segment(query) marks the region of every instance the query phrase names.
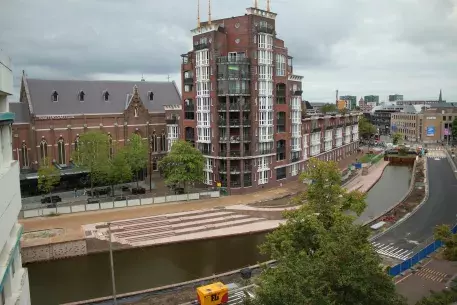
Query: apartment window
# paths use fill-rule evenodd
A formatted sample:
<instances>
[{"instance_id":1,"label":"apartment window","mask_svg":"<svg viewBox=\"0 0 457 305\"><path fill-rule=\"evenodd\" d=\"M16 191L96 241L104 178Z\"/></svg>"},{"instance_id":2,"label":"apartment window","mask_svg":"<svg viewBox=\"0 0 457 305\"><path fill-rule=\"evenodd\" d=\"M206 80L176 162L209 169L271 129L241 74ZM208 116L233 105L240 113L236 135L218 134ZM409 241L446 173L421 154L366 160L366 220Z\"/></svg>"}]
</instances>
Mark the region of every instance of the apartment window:
<instances>
[{"instance_id":1,"label":"apartment window","mask_svg":"<svg viewBox=\"0 0 457 305\"><path fill-rule=\"evenodd\" d=\"M286 141L284 140L281 140L277 141L277 146L276 150L277 156L277 161L281 161L286 159Z\"/></svg>"},{"instance_id":2,"label":"apartment window","mask_svg":"<svg viewBox=\"0 0 457 305\"><path fill-rule=\"evenodd\" d=\"M286 115L285 112L278 112L277 115L276 123L277 127L277 132L280 133L286 132L286 127L285 123L286 119Z\"/></svg>"},{"instance_id":3,"label":"apartment window","mask_svg":"<svg viewBox=\"0 0 457 305\"><path fill-rule=\"evenodd\" d=\"M260 171L258 174L258 184L260 185L267 184L268 182L268 180L269 170L263 170L265 171Z\"/></svg>"},{"instance_id":4,"label":"apartment window","mask_svg":"<svg viewBox=\"0 0 457 305\"><path fill-rule=\"evenodd\" d=\"M284 55L278 54L276 56L276 75L279 76L285 76L286 72L286 59Z\"/></svg>"},{"instance_id":5,"label":"apartment window","mask_svg":"<svg viewBox=\"0 0 457 305\"><path fill-rule=\"evenodd\" d=\"M187 92L191 92L192 90L192 86L188 85L185 85L184 87L184 91Z\"/></svg>"},{"instance_id":6,"label":"apartment window","mask_svg":"<svg viewBox=\"0 0 457 305\"><path fill-rule=\"evenodd\" d=\"M29 165L28 153L28 149L26 143L22 143L21 152L21 157L22 167L28 167Z\"/></svg>"},{"instance_id":7,"label":"apartment window","mask_svg":"<svg viewBox=\"0 0 457 305\"><path fill-rule=\"evenodd\" d=\"M62 165L66 164L65 159L66 155L65 154L65 143L63 138L60 138L58 141L58 146L57 144L58 152L58 161L60 165Z\"/></svg>"},{"instance_id":8,"label":"apartment window","mask_svg":"<svg viewBox=\"0 0 457 305\"><path fill-rule=\"evenodd\" d=\"M58 102L58 96L59 96L57 92L57 91L54 90L52 94L52 101L54 102Z\"/></svg>"},{"instance_id":9,"label":"apartment window","mask_svg":"<svg viewBox=\"0 0 457 305\"><path fill-rule=\"evenodd\" d=\"M47 158L48 154L48 146L46 140L43 139L40 143L40 150L41 158L42 160L46 158Z\"/></svg>"},{"instance_id":10,"label":"apartment window","mask_svg":"<svg viewBox=\"0 0 457 305\"><path fill-rule=\"evenodd\" d=\"M81 90L79 94L79 100L80 102L84 102L85 99L85 95L84 91Z\"/></svg>"},{"instance_id":11,"label":"apartment window","mask_svg":"<svg viewBox=\"0 0 457 305\"><path fill-rule=\"evenodd\" d=\"M286 167L284 167L276 169L276 180L278 180L285 179L286 177Z\"/></svg>"}]
</instances>

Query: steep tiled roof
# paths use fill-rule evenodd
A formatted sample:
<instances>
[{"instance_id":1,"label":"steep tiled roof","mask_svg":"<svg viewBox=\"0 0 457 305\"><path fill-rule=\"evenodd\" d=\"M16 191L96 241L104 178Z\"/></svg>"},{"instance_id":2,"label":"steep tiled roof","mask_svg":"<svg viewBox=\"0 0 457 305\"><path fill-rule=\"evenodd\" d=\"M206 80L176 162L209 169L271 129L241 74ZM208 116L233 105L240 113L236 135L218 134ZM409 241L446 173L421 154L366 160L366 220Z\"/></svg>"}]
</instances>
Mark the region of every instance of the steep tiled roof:
<instances>
[{"instance_id":1,"label":"steep tiled roof","mask_svg":"<svg viewBox=\"0 0 457 305\"><path fill-rule=\"evenodd\" d=\"M15 114L15 118L14 122L17 123L30 123L30 117L27 103L11 102L9 104L10 112L16 113Z\"/></svg>"},{"instance_id":2,"label":"steep tiled roof","mask_svg":"<svg viewBox=\"0 0 457 305\"><path fill-rule=\"evenodd\" d=\"M27 82L34 114L37 115L60 115L91 114L116 113L122 113L125 109L129 99L129 95L133 93L134 86L137 85L141 99L145 106L151 112L164 112L163 106L181 104L181 97L174 82L114 81L102 81L60 80L55 80L33 79L27 78ZM58 94L58 101L53 103L52 95L55 90ZM79 92L84 91L84 102L79 102ZM105 91L109 91L109 102L105 101L103 95ZM149 99L148 92L154 93L152 102Z\"/></svg>"}]
</instances>

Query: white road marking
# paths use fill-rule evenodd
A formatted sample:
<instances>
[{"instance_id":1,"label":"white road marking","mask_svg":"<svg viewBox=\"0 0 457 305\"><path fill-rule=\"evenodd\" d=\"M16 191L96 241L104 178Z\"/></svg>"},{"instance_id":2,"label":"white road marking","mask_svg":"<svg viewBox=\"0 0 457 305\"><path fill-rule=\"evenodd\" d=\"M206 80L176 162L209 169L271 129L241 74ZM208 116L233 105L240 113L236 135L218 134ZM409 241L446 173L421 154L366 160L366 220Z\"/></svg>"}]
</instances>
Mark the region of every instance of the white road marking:
<instances>
[{"instance_id":1,"label":"white road marking","mask_svg":"<svg viewBox=\"0 0 457 305\"><path fill-rule=\"evenodd\" d=\"M397 259L404 260L408 259L413 253L413 251L400 248L396 247L392 245L386 245L381 243L373 242L372 244L375 249L377 253L382 255Z\"/></svg>"}]
</instances>

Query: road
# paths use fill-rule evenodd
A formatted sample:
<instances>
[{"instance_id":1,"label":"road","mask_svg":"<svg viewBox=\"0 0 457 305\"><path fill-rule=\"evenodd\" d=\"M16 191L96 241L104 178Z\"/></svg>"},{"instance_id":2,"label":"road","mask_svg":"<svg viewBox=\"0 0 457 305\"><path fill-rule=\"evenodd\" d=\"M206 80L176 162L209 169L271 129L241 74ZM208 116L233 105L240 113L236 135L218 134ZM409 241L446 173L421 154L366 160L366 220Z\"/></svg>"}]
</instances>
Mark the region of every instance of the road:
<instances>
[{"instance_id":1,"label":"road","mask_svg":"<svg viewBox=\"0 0 457 305\"><path fill-rule=\"evenodd\" d=\"M412 256L415 248L431 240L433 233L433 228L438 225L443 224L454 225L457 221L457 205L455 197L457 193L457 182L450 165L445 157L444 152L434 153L427 157L429 189L429 197L426 203L420 208L410 217L396 227L374 240L372 242L378 253L395 259L404 260Z\"/></svg>"}]
</instances>

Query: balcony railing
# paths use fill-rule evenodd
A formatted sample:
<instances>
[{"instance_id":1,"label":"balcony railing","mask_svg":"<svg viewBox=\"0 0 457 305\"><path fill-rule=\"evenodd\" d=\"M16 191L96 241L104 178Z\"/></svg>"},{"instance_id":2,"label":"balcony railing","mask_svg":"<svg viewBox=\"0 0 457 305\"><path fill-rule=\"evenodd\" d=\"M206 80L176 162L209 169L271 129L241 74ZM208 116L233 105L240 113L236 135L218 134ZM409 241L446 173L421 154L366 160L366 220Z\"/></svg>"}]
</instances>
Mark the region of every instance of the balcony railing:
<instances>
[{"instance_id":1,"label":"balcony railing","mask_svg":"<svg viewBox=\"0 0 457 305\"><path fill-rule=\"evenodd\" d=\"M216 77L220 80L226 80L243 79L248 80L251 78L249 72L241 71L237 71L233 72L223 73L218 73Z\"/></svg>"},{"instance_id":2,"label":"balcony railing","mask_svg":"<svg viewBox=\"0 0 457 305\"><path fill-rule=\"evenodd\" d=\"M196 51L206 49L210 48L209 47L209 43L198 43L200 44L195 44L194 46L194 50Z\"/></svg>"},{"instance_id":3,"label":"balcony railing","mask_svg":"<svg viewBox=\"0 0 457 305\"><path fill-rule=\"evenodd\" d=\"M221 143L224 143L229 142L229 137L222 137L222 135L219 139L220 144Z\"/></svg>"},{"instance_id":4,"label":"balcony railing","mask_svg":"<svg viewBox=\"0 0 457 305\"><path fill-rule=\"evenodd\" d=\"M242 142L250 142L251 140L251 139L250 135L243 135L242 140Z\"/></svg>"},{"instance_id":5,"label":"balcony railing","mask_svg":"<svg viewBox=\"0 0 457 305\"><path fill-rule=\"evenodd\" d=\"M211 151L207 149L199 149L202 154L205 155L211 155Z\"/></svg>"},{"instance_id":6,"label":"balcony railing","mask_svg":"<svg viewBox=\"0 0 457 305\"><path fill-rule=\"evenodd\" d=\"M184 84L187 85L193 85L194 81L193 77L186 77L188 78L184 78Z\"/></svg>"},{"instance_id":7,"label":"balcony railing","mask_svg":"<svg viewBox=\"0 0 457 305\"><path fill-rule=\"evenodd\" d=\"M241 172L241 168L238 166L233 166L230 168L230 172L233 173L239 173Z\"/></svg>"},{"instance_id":8,"label":"balcony railing","mask_svg":"<svg viewBox=\"0 0 457 305\"><path fill-rule=\"evenodd\" d=\"M294 90L296 91L292 91L292 94L295 96L301 96L303 92L302 90Z\"/></svg>"},{"instance_id":9,"label":"balcony railing","mask_svg":"<svg viewBox=\"0 0 457 305\"><path fill-rule=\"evenodd\" d=\"M241 155L241 151L239 150L231 150L230 153L230 157L240 157Z\"/></svg>"},{"instance_id":10,"label":"balcony railing","mask_svg":"<svg viewBox=\"0 0 457 305\"><path fill-rule=\"evenodd\" d=\"M240 111L241 107L241 104L237 103L230 103L229 106L229 111Z\"/></svg>"},{"instance_id":11,"label":"balcony railing","mask_svg":"<svg viewBox=\"0 0 457 305\"><path fill-rule=\"evenodd\" d=\"M259 152L260 155L264 155L273 153L275 151L272 149L260 149Z\"/></svg>"},{"instance_id":12,"label":"balcony railing","mask_svg":"<svg viewBox=\"0 0 457 305\"><path fill-rule=\"evenodd\" d=\"M238 119L230 119L229 122L229 126L240 126L240 120Z\"/></svg>"},{"instance_id":13,"label":"balcony railing","mask_svg":"<svg viewBox=\"0 0 457 305\"><path fill-rule=\"evenodd\" d=\"M286 149L286 147L277 147L276 150L277 155L279 153L285 153Z\"/></svg>"},{"instance_id":14,"label":"balcony railing","mask_svg":"<svg viewBox=\"0 0 457 305\"><path fill-rule=\"evenodd\" d=\"M314 127L316 128L312 128L311 131L311 132L315 133L313 132L320 132L321 130L321 128L319 127Z\"/></svg>"},{"instance_id":15,"label":"balcony railing","mask_svg":"<svg viewBox=\"0 0 457 305\"><path fill-rule=\"evenodd\" d=\"M233 64L248 64L250 63L250 59L246 57L238 56L234 57L230 56L221 56L216 58L216 62L219 63L224 64L228 63Z\"/></svg>"},{"instance_id":16,"label":"balcony railing","mask_svg":"<svg viewBox=\"0 0 457 305\"><path fill-rule=\"evenodd\" d=\"M218 153L219 156L226 157L227 155L227 151L226 150L223 150L219 151L219 155Z\"/></svg>"},{"instance_id":17,"label":"balcony railing","mask_svg":"<svg viewBox=\"0 0 457 305\"><path fill-rule=\"evenodd\" d=\"M251 120L249 119L243 119L242 125L245 126L250 126L251 124Z\"/></svg>"},{"instance_id":18,"label":"balcony railing","mask_svg":"<svg viewBox=\"0 0 457 305\"><path fill-rule=\"evenodd\" d=\"M256 26L257 32L259 33L274 34L275 30L274 28L266 26L261 25L257 25L259 26Z\"/></svg>"},{"instance_id":19,"label":"balcony railing","mask_svg":"<svg viewBox=\"0 0 457 305\"><path fill-rule=\"evenodd\" d=\"M230 135L229 142L234 143L239 143L241 141L241 137L238 135L232 135L231 137Z\"/></svg>"},{"instance_id":20,"label":"balcony railing","mask_svg":"<svg viewBox=\"0 0 457 305\"><path fill-rule=\"evenodd\" d=\"M237 188L241 187L241 182L239 181L232 181L231 180L230 185L232 188Z\"/></svg>"},{"instance_id":21,"label":"balcony railing","mask_svg":"<svg viewBox=\"0 0 457 305\"><path fill-rule=\"evenodd\" d=\"M250 103L246 103L242 105L243 112L244 111L250 111L251 108L251 104Z\"/></svg>"},{"instance_id":22,"label":"balcony railing","mask_svg":"<svg viewBox=\"0 0 457 305\"><path fill-rule=\"evenodd\" d=\"M226 126L227 122L226 119L220 118L218 120L218 125L221 126Z\"/></svg>"},{"instance_id":23,"label":"balcony railing","mask_svg":"<svg viewBox=\"0 0 457 305\"><path fill-rule=\"evenodd\" d=\"M298 162L299 161L299 157L297 156L292 156L291 158L291 162Z\"/></svg>"},{"instance_id":24,"label":"balcony railing","mask_svg":"<svg viewBox=\"0 0 457 305\"><path fill-rule=\"evenodd\" d=\"M227 104L225 103L219 103L217 106L218 110L221 111L226 111Z\"/></svg>"},{"instance_id":25,"label":"balcony railing","mask_svg":"<svg viewBox=\"0 0 457 305\"><path fill-rule=\"evenodd\" d=\"M223 89L219 88L218 91L218 95L250 95L250 90L248 89L232 89L226 90L228 89Z\"/></svg>"}]
</instances>

